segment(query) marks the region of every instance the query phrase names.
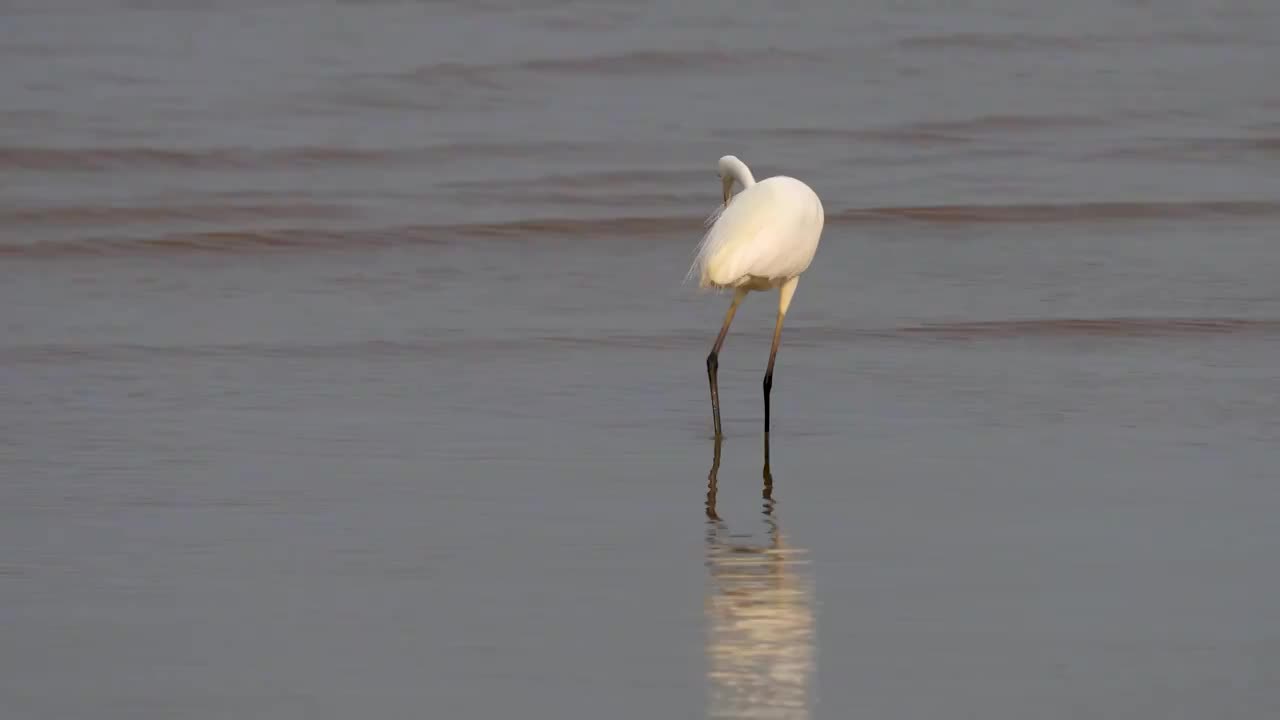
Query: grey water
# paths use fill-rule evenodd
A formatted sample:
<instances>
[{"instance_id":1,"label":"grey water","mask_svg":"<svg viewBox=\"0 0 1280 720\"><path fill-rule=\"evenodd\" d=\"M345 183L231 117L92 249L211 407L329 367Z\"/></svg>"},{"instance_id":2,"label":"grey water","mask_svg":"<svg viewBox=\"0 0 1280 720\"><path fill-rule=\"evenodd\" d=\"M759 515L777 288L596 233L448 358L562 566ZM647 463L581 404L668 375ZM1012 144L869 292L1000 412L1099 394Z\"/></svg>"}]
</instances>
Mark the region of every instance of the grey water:
<instances>
[{"instance_id":1,"label":"grey water","mask_svg":"<svg viewBox=\"0 0 1280 720\"><path fill-rule=\"evenodd\" d=\"M453 2L6 2L0 20L0 718L694 717L1267 718L1280 713L1280 482L1280 122L1280 11L1270 2L1075 3ZM760 392L777 296L754 293L739 312L719 363L725 440L713 443L704 361L729 300L682 284L705 218L720 200L715 160L736 153L760 176L794 174L822 195L829 223L788 315L776 372L767 465Z\"/></svg>"}]
</instances>

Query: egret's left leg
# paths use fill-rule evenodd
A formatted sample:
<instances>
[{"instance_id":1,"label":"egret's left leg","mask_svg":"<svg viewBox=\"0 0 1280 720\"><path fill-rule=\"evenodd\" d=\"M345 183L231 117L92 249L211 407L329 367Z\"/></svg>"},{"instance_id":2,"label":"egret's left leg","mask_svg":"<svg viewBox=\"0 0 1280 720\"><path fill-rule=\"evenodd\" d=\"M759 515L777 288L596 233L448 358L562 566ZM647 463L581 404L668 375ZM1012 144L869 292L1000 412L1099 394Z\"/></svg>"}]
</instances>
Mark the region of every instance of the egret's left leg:
<instances>
[{"instance_id":1,"label":"egret's left leg","mask_svg":"<svg viewBox=\"0 0 1280 720\"><path fill-rule=\"evenodd\" d=\"M739 288L735 292L731 305L726 313L722 326L711 351L706 360L713 411L713 420L715 435L717 439L722 437L718 393L718 356L738 307L747 294L746 290Z\"/></svg>"},{"instance_id":2,"label":"egret's left leg","mask_svg":"<svg viewBox=\"0 0 1280 720\"><path fill-rule=\"evenodd\" d=\"M779 306L767 369L763 382L764 402L765 434L770 432L770 396L772 385L773 372L785 315L789 307L799 279L797 275L786 281L780 288Z\"/></svg>"}]
</instances>

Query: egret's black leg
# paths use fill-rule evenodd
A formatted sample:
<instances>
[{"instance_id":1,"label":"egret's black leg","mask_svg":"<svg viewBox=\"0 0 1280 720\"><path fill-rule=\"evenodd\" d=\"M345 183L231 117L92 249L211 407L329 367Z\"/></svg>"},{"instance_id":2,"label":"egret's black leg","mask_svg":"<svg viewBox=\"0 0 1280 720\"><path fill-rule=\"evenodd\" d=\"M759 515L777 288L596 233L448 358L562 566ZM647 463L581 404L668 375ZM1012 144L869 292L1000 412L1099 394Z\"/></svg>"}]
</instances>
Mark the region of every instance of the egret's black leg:
<instances>
[{"instance_id":1,"label":"egret's black leg","mask_svg":"<svg viewBox=\"0 0 1280 720\"><path fill-rule=\"evenodd\" d=\"M770 397L773 380L773 372L785 315L784 312L778 312L767 369L763 382L765 428L766 436L770 430Z\"/></svg>"}]
</instances>

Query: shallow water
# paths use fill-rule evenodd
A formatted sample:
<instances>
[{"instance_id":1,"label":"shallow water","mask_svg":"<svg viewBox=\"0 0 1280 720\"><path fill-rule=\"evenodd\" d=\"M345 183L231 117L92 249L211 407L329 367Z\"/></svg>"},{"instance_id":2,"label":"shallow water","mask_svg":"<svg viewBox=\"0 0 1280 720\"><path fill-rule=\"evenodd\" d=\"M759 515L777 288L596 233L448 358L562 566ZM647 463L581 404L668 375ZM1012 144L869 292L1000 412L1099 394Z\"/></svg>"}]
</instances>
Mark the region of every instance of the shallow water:
<instances>
[{"instance_id":1,"label":"shallow water","mask_svg":"<svg viewBox=\"0 0 1280 720\"><path fill-rule=\"evenodd\" d=\"M0 12L0 620L0 715L17 718L438 716L443 717L1270 717L1280 710L1275 443L1280 435L1280 169L1279 12L1267 3L1010 3L784 7L767 3L483 3L355 2L98 3L12 3ZM738 315L720 363L724 445L713 445L703 362L728 300L681 285L704 219L720 198L714 159L731 151L763 175L796 174L823 195L828 229L788 316L773 392L774 427L765 468L759 393L776 297L753 294Z\"/></svg>"}]
</instances>

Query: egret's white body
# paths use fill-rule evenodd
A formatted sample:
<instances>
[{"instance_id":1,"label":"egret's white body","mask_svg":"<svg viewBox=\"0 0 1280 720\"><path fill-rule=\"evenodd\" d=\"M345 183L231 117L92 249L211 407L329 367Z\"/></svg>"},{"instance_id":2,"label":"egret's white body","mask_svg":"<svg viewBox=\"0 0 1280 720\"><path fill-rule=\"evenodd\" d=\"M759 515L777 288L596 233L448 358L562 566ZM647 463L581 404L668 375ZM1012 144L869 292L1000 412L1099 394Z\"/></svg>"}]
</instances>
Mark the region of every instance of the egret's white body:
<instances>
[{"instance_id":1,"label":"egret's white body","mask_svg":"<svg viewBox=\"0 0 1280 720\"><path fill-rule=\"evenodd\" d=\"M817 250L825 218L821 200L805 182L786 176L773 176L757 183L749 168L736 156L728 155L720 158L718 165L724 203L708 220L709 227L699 245L689 276L697 276L700 288L735 289L735 295L715 344L707 359L716 436L721 436L717 381L718 354L737 308L748 292L779 288L779 308L769 363L764 382L765 406L765 432L769 432L769 397L772 381L772 373L784 317L792 300L800 275L809 267ZM735 182L744 188L737 196L732 193Z\"/></svg>"},{"instance_id":2,"label":"egret's white body","mask_svg":"<svg viewBox=\"0 0 1280 720\"><path fill-rule=\"evenodd\" d=\"M698 275L700 288L744 288L748 290L765 290L780 287L806 270L816 253L825 218L822 204L816 193L802 181L786 176L774 176L757 183L745 165L729 155L721 164L730 168L725 177L743 185L744 189L713 214L710 225L699 246L691 273Z\"/></svg>"}]
</instances>

